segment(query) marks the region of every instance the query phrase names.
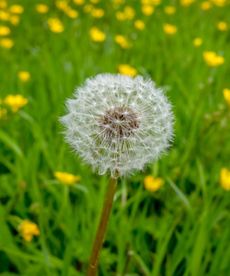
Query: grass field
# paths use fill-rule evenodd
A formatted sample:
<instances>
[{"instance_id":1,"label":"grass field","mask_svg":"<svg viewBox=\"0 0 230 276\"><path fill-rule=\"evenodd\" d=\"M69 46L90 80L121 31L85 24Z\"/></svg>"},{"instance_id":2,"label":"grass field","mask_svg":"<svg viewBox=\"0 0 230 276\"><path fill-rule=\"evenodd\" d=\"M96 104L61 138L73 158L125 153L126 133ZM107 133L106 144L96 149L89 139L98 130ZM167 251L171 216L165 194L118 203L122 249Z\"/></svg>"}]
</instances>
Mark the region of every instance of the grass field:
<instances>
[{"instance_id":1,"label":"grass field","mask_svg":"<svg viewBox=\"0 0 230 276\"><path fill-rule=\"evenodd\" d=\"M108 177L97 175L75 155L64 141L59 117L65 114L65 101L86 78L104 72L128 74L132 76L139 74L153 79L159 87L164 87L168 97L172 103L175 116L175 139L168 153L157 162L146 167L144 171L119 181L106 238L100 259L99 275L132 276L136 275L169 276L228 276L230 269L230 216L229 212L230 168L230 8L229 1L220 0L200 1L163 1L85 0L62 1L0 0L0 276L16 276L59 275L63 276L86 275L86 269L101 210Z\"/></svg>"}]
</instances>

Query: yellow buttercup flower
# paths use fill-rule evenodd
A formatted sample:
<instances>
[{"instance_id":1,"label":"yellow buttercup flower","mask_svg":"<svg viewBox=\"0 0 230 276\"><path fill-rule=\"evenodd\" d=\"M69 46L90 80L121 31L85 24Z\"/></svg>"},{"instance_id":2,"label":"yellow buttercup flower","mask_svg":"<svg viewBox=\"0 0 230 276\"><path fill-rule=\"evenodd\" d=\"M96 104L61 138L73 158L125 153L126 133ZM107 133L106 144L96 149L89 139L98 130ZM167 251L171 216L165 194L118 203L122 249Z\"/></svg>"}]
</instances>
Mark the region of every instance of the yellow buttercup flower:
<instances>
[{"instance_id":1,"label":"yellow buttercup flower","mask_svg":"<svg viewBox=\"0 0 230 276\"><path fill-rule=\"evenodd\" d=\"M14 43L12 39L8 38L3 38L1 39L0 40L0 46L4 48L9 49L13 47Z\"/></svg>"},{"instance_id":2,"label":"yellow buttercup flower","mask_svg":"<svg viewBox=\"0 0 230 276\"><path fill-rule=\"evenodd\" d=\"M90 30L90 35L91 39L95 42L101 42L105 41L106 36L105 33L98 28L96 27L92 27Z\"/></svg>"},{"instance_id":3,"label":"yellow buttercup flower","mask_svg":"<svg viewBox=\"0 0 230 276\"><path fill-rule=\"evenodd\" d=\"M211 0L211 2L217 6L221 7L225 6L227 1L225 0Z\"/></svg>"},{"instance_id":4,"label":"yellow buttercup flower","mask_svg":"<svg viewBox=\"0 0 230 276\"><path fill-rule=\"evenodd\" d=\"M10 107L13 112L17 112L17 111L28 103L28 99L24 97L23 96L18 94L19 95L9 95L4 99L4 103L8 106Z\"/></svg>"},{"instance_id":5,"label":"yellow buttercup flower","mask_svg":"<svg viewBox=\"0 0 230 276\"><path fill-rule=\"evenodd\" d=\"M124 12L125 19L130 20L132 20L134 18L135 14L135 9L134 11L133 7L129 6L125 6L123 13Z\"/></svg>"},{"instance_id":6,"label":"yellow buttercup flower","mask_svg":"<svg viewBox=\"0 0 230 276\"><path fill-rule=\"evenodd\" d=\"M164 180L161 178L154 178L153 176L149 175L144 178L144 185L145 189L149 191L154 192L158 191L164 184Z\"/></svg>"},{"instance_id":7,"label":"yellow buttercup flower","mask_svg":"<svg viewBox=\"0 0 230 276\"><path fill-rule=\"evenodd\" d=\"M69 7L68 4L68 2L64 0L60 0L55 2L57 8L61 10L64 10Z\"/></svg>"},{"instance_id":8,"label":"yellow buttercup flower","mask_svg":"<svg viewBox=\"0 0 230 276\"><path fill-rule=\"evenodd\" d=\"M127 64L120 64L118 67L118 71L120 74L127 75L131 77L133 77L137 75L137 70L133 67Z\"/></svg>"},{"instance_id":9,"label":"yellow buttercup flower","mask_svg":"<svg viewBox=\"0 0 230 276\"><path fill-rule=\"evenodd\" d=\"M0 11L0 20L4 21L8 21L10 16L9 12L8 12L1 10Z\"/></svg>"},{"instance_id":10,"label":"yellow buttercup flower","mask_svg":"<svg viewBox=\"0 0 230 276\"><path fill-rule=\"evenodd\" d=\"M203 41L200 37L198 37L193 40L193 45L196 47L198 47L202 45Z\"/></svg>"},{"instance_id":11,"label":"yellow buttercup flower","mask_svg":"<svg viewBox=\"0 0 230 276\"><path fill-rule=\"evenodd\" d=\"M230 107L230 89L225 88L223 91L223 95L226 102Z\"/></svg>"},{"instance_id":12,"label":"yellow buttercup flower","mask_svg":"<svg viewBox=\"0 0 230 276\"><path fill-rule=\"evenodd\" d=\"M187 7L191 5L195 0L181 0L180 2L182 6L183 6Z\"/></svg>"},{"instance_id":13,"label":"yellow buttercup flower","mask_svg":"<svg viewBox=\"0 0 230 276\"><path fill-rule=\"evenodd\" d=\"M164 8L164 12L169 15L171 15L175 13L176 12L176 8L173 6L167 6Z\"/></svg>"},{"instance_id":14,"label":"yellow buttercup flower","mask_svg":"<svg viewBox=\"0 0 230 276\"><path fill-rule=\"evenodd\" d=\"M55 33L60 33L64 31L64 27L61 21L57 18L49 18L48 21L48 25L50 30Z\"/></svg>"},{"instance_id":15,"label":"yellow buttercup flower","mask_svg":"<svg viewBox=\"0 0 230 276\"><path fill-rule=\"evenodd\" d=\"M226 168L222 168L220 174L220 184L222 188L228 191L230 190L230 170L229 170Z\"/></svg>"},{"instance_id":16,"label":"yellow buttercup flower","mask_svg":"<svg viewBox=\"0 0 230 276\"><path fill-rule=\"evenodd\" d=\"M207 10L211 9L212 5L209 1L205 1L201 3L201 9L203 10Z\"/></svg>"},{"instance_id":17,"label":"yellow buttercup flower","mask_svg":"<svg viewBox=\"0 0 230 276\"><path fill-rule=\"evenodd\" d=\"M57 172L54 173L55 178L60 182L65 185L70 186L76 183L76 182L80 181L80 176L74 175L69 173L57 171Z\"/></svg>"},{"instance_id":18,"label":"yellow buttercup flower","mask_svg":"<svg viewBox=\"0 0 230 276\"><path fill-rule=\"evenodd\" d=\"M228 24L226 22L222 21L220 21L219 23L218 21L217 28L218 30L223 31L227 31L228 29Z\"/></svg>"},{"instance_id":19,"label":"yellow buttercup flower","mask_svg":"<svg viewBox=\"0 0 230 276\"><path fill-rule=\"evenodd\" d=\"M83 5L85 2L85 0L73 0L73 2L77 5Z\"/></svg>"},{"instance_id":20,"label":"yellow buttercup flower","mask_svg":"<svg viewBox=\"0 0 230 276\"><path fill-rule=\"evenodd\" d=\"M203 53L203 57L207 65L211 67L216 67L222 65L224 62L224 57L222 56L217 55L215 52L211 51L206 51Z\"/></svg>"},{"instance_id":21,"label":"yellow buttercup flower","mask_svg":"<svg viewBox=\"0 0 230 276\"><path fill-rule=\"evenodd\" d=\"M115 41L121 48L126 49L130 48L131 46L130 42L129 42L125 36L121 35L116 35L115 37Z\"/></svg>"},{"instance_id":22,"label":"yellow buttercup flower","mask_svg":"<svg viewBox=\"0 0 230 276\"><path fill-rule=\"evenodd\" d=\"M155 9L154 10L154 6L150 5L145 5L147 4L141 6L143 7L141 9L143 14L147 16L148 16L152 15Z\"/></svg>"},{"instance_id":23,"label":"yellow buttercup flower","mask_svg":"<svg viewBox=\"0 0 230 276\"><path fill-rule=\"evenodd\" d=\"M164 24L163 27L164 32L169 35L173 35L176 34L177 30L177 27L175 25L169 24Z\"/></svg>"},{"instance_id":24,"label":"yellow buttercup flower","mask_svg":"<svg viewBox=\"0 0 230 276\"><path fill-rule=\"evenodd\" d=\"M145 29L145 23L141 20L137 20L134 22L134 26L137 30L141 30Z\"/></svg>"},{"instance_id":25,"label":"yellow buttercup flower","mask_svg":"<svg viewBox=\"0 0 230 276\"><path fill-rule=\"evenodd\" d=\"M28 82L30 80L30 76L31 77L29 72L27 71L22 71L18 72L18 78L23 82Z\"/></svg>"},{"instance_id":26,"label":"yellow buttercup flower","mask_svg":"<svg viewBox=\"0 0 230 276\"><path fill-rule=\"evenodd\" d=\"M17 15L11 15L9 18L10 23L16 26L17 25L18 25L20 21L20 17Z\"/></svg>"},{"instance_id":27,"label":"yellow buttercup flower","mask_svg":"<svg viewBox=\"0 0 230 276\"><path fill-rule=\"evenodd\" d=\"M7 1L2 0L1 2L0 0L0 8L3 9L7 8Z\"/></svg>"},{"instance_id":28,"label":"yellow buttercup flower","mask_svg":"<svg viewBox=\"0 0 230 276\"><path fill-rule=\"evenodd\" d=\"M36 11L39 13L43 14L47 13L49 9L48 5L44 4L37 4L36 7Z\"/></svg>"},{"instance_id":29,"label":"yellow buttercup flower","mask_svg":"<svg viewBox=\"0 0 230 276\"><path fill-rule=\"evenodd\" d=\"M24 11L24 10L23 6L19 5L11 5L9 9L10 13L18 14L22 14Z\"/></svg>"},{"instance_id":30,"label":"yellow buttercup flower","mask_svg":"<svg viewBox=\"0 0 230 276\"><path fill-rule=\"evenodd\" d=\"M6 26L0 26L0 36L5 36L10 34L11 32L10 28Z\"/></svg>"},{"instance_id":31,"label":"yellow buttercup flower","mask_svg":"<svg viewBox=\"0 0 230 276\"><path fill-rule=\"evenodd\" d=\"M5 119L7 115L7 109L5 108L0 107L0 120Z\"/></svg>"},{"instance_id":32,"label":"yellow buttercup flower","mask_svg":"<svg viewBox=\"0 0 230 276\"><path fill-rule=\"evenodd\" d=\"M23 220L21 224L19 225L18 229L21 235L25 241L30 242L33 238L34 236L38 236L40 235L40 231L37 225L37 224L34 223L28 220Z\"/></svg>"},{"instance_id":33,"label":"yellow buttercup flower","mask_svg":"<svg viewBox=\"0 0 230 276\"><path fill-rule=\"evenodd\" d=\"M78 18L79 14L77 11L69 7L64 10L64 11L67 16L74 19L77 18Z\"/></svg>"},{"instance_id":34,"label":"yellow buttercup flower","mask_svg":"<svg viewBox=\"0 0 230 276\"><path fill-rule=\"evenodd\" d=\"M105 13L103 9L95 8L91 11L91 15L95 18L99 18L103 17Z\"/></svg>"}]
</instances>

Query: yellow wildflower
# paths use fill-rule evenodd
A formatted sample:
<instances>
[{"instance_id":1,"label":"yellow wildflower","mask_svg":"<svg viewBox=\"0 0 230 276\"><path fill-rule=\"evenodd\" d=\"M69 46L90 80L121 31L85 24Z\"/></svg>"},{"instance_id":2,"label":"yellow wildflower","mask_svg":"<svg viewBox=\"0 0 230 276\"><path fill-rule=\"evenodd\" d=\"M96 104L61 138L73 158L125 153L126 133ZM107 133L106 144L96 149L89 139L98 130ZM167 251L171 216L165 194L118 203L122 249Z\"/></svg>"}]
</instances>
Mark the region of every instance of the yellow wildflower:
<instances>
[{"instance_id":1,"label":"yellow wildflower","mask_svg":"<svg viewBox=\"0 0 230 276\"><path fill-rule=\"evenodd\" d=\"M230 107L230 89L225 88L223 91L223 95L225 100Z\"/></svg>"},{"instance_id":2,"label":"yellow wildflower","mask_svg":"<svg viewBox=\"0 0 230 276\"><path fill-rule=\"evenodd\" d=\"M9 27L5 26L0 26L0 36L4 36L9 35L11 31Z\"/></svg>"},{"instance_id":3,"label":"yellow wildflower","mask_svg":"<svg viewBox=\"0 0 230 276\"><path fill-rule=\"evenodd\" d=\"M218 21L217 28L218 30L223 31L227 31L228 27L228 24L226 22L222 21L220 21L219 23Z\"/></svg>"},{"instance_id":4,"label":"yellow wildflower","mask_svg":"<svg viewBox=\"0 0 230 276\"><path fill-rule=\"evenodd\" d=\"M21 224L19 225L18 229L21 235L25 241L30 242L34 236L38 236L40 235L40 231L37 225L37 224L34 223L28 220L23 220Z\"/></svg>"},{"instance_id":5,"label":"yellow wildflower","mask_svg":"<svg viewBox=\"0 0 230 276\"><path fill-rule=\"evenodd\" d=\"M203 57L208 66L212 67L216 67L223 64L224 62L224 57L222 56L217 55L215 52L211 51L206 51L203 53Z\"/></svg>"},{"instance_id":6,"label":"yellow wildflower","mask_svg":"<svg viewBox=\"0 0 230 276\"><path fill-rule=\"evenodd\" d=\"M130 6L125 6L124 11L124 13L125 19L130 20L132 20L134 18L135 14L135 10Z\"/></svg>"},{"instance_id":7,"label":"yellow wildflower","mask_svg":"<svg viewBox=\"0 0 230 276\"><path fill-rule=\"evenodd\" d=\"M49 8L46 4L37 4L36 7L36 11L39 13L44 14L48 12Z\"/></svg>"},{"instance_id":8,"label":"yellow wildflower","mask_svg":"<svg viewBox=\"0 0 230 276\"><path fill-rule=\"evenodd\" d=\"M136 20L134 23L134 27L139 30L143 30L145 27L145 23L141 20Z\"/></svg>"},{"instance_id":9,"label":"yellow wildflower","mask_svg":"<svg viewBox=\"0 0 230 276\"><path fill-rule=\"evenodd\" d=\"M23 6L19 5L14 5L10 6L9 11L12 13L17 14L21 14L25 11L24 10Z\"/></svg>"},{"instance_id":10,"label":"yellow wildflower","mask_svg":"<svg viewBox=\"0 0 230 276\"><path fill-rule=\"evenodd\" d=\"M222 168L220 174L220 184L222 188L228 191L230 190L230 170L229 170L226 168Z\"/></svg>"},{"instance_id":11,"label":"yellow wildflower","mask_svg":"<svg viewBox=\"0 0 230 276\"><path fill-rule=\"evenodd\" d=\"M10 23L14 25L18 25L20 21L20 17L17 15L11 15L9 19Z\"/></svg>"},{"instance_id":12,"label":"yellow wildflower","mask_svg":"<svg viewBox=\"0 0 230 276\"><path fill-rule=\"evenodd\" d=\"M49 18L48 21L48 25L50 30L55 33L60 33L64 31L64 27L61 21L57 18Z\"/></svg>"},{"instance_id":13,"label":"yellow wildflower","mask_svg":"<svg viewBox=\"0 0 230 276\"><path fill-rule=\"evenodd\" d=\"M99 18L103 17L105 13L103 9L96 8L98 9L94 8L91 12L91 15L95 18Z\"/></svg>"},{"instance_id":14,"label":"yellow wildflower","mask_svg":"<svg viewBox=\"0 0 230 276\"><path fill-rule=\"evenodd\" d=\"M217 6L222 7L226 5L226 0L211 0L213 4L215 4Z\"/></svg>"},{"instance_id":15,"label":"yellow wildflower","mask_svg":"<svg viewBox=\"0 0 230 276\"><path fill-rule=\"evenodd\" d=\"M60 0L55 2L57 8L61 10L64 10L69 7L67 1L63 0Z\"/></svg>"},{"instance_id":16,"label":"yellow wildflower","mask_svg":"<svg viewBox=\"0 0 230 276\"><path fill-rule=\"evenodd\" d=\"M7 109L5 108L0 107L0 120L3 119L5 119L7 114Z\"/></svg>"},{"instance_id":17,"label":"yellow wildflower","mask_svg":"<svg viewBox=\"0 0 230 276\"><path fill-rule=\"evenodd\" d=\"M122 21L126 20L125 14L123 12L119 11L117 13L116 11L116 16L117 20Z\"/></svg>"},{"instance_id":18,"label":"yellow wildflower","mask_svg":"<svg viewBox=\"0 0 230 276\"><path fill-rule=\"evenodd\" d=\"M161 0L151 0L151 3L155 5L159 5L161 2Z\"/></svg>"},{"instance_id":19,"label":"yellow wildflower","mask_svg":"<svg viewBox=\"0 0 230 276\"><path fill-rule=\"evenodd\" d=\"M55 178L60 182L65 185L70 186L74 184L79 181L80 181L80 176L77 176L69 173L57 171L57 172L54 173Z\"/></svg>"},{"instance_id":20,"label":"yellow wildflower","mask_svg":"<svg viewBox=\"0 0 230 276\"><path fill-rule=\"evenodd\" d=\"M67 16L74 19L78 17L79 15L79 13L75 10L69 7L64 10L64 11Z\"/></svg>"},{"instance_id":21,"label":"yellow wildflower","mask_svg":"<svg viewBox=\"0 0 230 276\"><path fill-rule=\"evenodd\" d=\"M18 94L19 95L9 95L4 99L4 103L8 106L10 107L13 112L17 112L17 111L28 103L28 99L24 97L23 96Z\"/></svg>"},{"instance_id":22,"label":"yellow wildflower","mask_svg":"<svg viewBox=\"0 0 230 276\"><path fill-rule=\"evenodd\" d=\"M0 46L4 48L9 49L13 47L14 43L12 39L8 38L2 38L4 39L0 39Z\"/></svg>"},{"instance_id":23,"label":"yellow wildflower","mask_svg":"<svg viewBox=\"0 0 230 276\"><path fill-rule=\"evenodd\" d=\"M193 41L193 45L196 47L198 47L202 45L203 41L200 37L196 37Z\"/></svg>"},{"instance_id":24,"label":"yellow wildflower","mask_svg":"<svg viewBox=\"0 0 230 276\"><path fill-rule=\"evenodd\" d=\"M105 33L96 27L92 27L90 30L90 35L91 39L95 42L101 42L105 41L106 36Z\"/></svg>"},{"instance_id":25,"label":"yellow wildflower","mask_svg":"<svg viewBox=\"0 0 230 276\"><path fill-rule=\"evenodd\" d=\"M145 189L149 191L154 192L158 191L164 184L164 180L161 178L154 178L153 176L149 175L144 178L144 185Z\"/></svg>"},{"instance_id":26,"label":"yellow wildflower","mask_svg":"<svg viewBox=\"0 0 230 276\"><path fill-rule=\"evenodd\" d=\"M212 5L209 1L205 1L201 3L201 9L204 10L209 10L212 6Z\"/></svg>"},{"instance_id":27,"label":"yellow wildflower","mask_svg":"<svg viewBox=\"0 0 230 276\"><path fill-rule=\"evenodd\" d=\"M19 71L18 73L18 77L22 82L26 82L30 80L30 76L31 77L29 72L27 71Z\"/></svg>"},{"instance_id":28,"label":"yellow wildflower","mask_svg":"<svg viewBox=\"0 0 230 276\"><path fill-rule=\"evenodd\" d=\"M84 6L84 10L86 13L90 13L93 9L94 7L92 6L94 5L88 4Z\"/></svg>"},{"instance_id":29,"label":"yellow wildflower","mask_svg":"<svg viewBox=\"0 0 230 276\"><path fill-rule=\"evenodd\" d=\"M181 5L186 7L191 5L195 0L182 0L180 1Z\"/></svg>"},{"instance_id":30,"label":"yellow wildflower","mask_svg":"<svg viewBox=\"0 0 230 276\"><path fill-rule=\"evenodd\" d=\"M141 9L143 14L147 16L148 16L152 15L154 11L154 7L151 5L142 5L142 8Z\"/></svg>"},{"instance_id":31,"label":"yellow wildflower","mask_svg":"<svg viewBox=\"0 0 230 276\"><path fill-rule=\"evenodd\" d=\"M85 0L73 0L73 2L77 5L83 5L85 2Z\"/></svg>"},{"instance_id":32,"label":"yellow wildflower","mask_svg":"<svg viewBox=\"0 0 230 276\"><path fill-rule=\"evenodd\" d=\"M164 8L164 12L169 15L171 15L175 13L176 12L176 8L173 6L167 6Z\"/></svg>"},{"instance_id":33,"label":"yellow wildflower","mask_svg":"<svg viewBox=\"0 0 230 276\"><path fill-rule=\"evenodd\" d=\"M133 67L127 64L120 64L118 67L118 71L120 74L127 75L131 77L133 77L137 75L137 70Z\"/></svg>"},{"instance_id":34,"label":"yellow wildflower","mask_svg":"<svg viewBox=\"0 0 230 276\"><path fill-rule=\"evenodd\" d=\"M7 2L3 0L4 1L0 1L0 8L4 9L7 8Z\"/></svg>"},{"instance_id":35,"label":"yellow wildflower","mask_svg":"<svg viewBox=\"0 0 230 276\"><path fill-rule=\"evenodd\" d=\"M163 25L163 29L166 34L170 35L174 35L177 31L177 27L175 25L169 24L167 24L167 23Z\"/></svg>"},{"instance_id":36,"label":"yellow wildflower","mask_svg":"<svg viewBox=\"0 0 230 276\"><path fill-rule=\"evenodd\" d=\"M8 12L0 10L0 20L4 21L8 21L10 16L10 14Z\"/></svg>"},{"instance_id":37,"label":"yellow wildflower","mask_svg":"<svg viewBox=\"0 0 230 276\"><path fill-rule=\"evenodd\" d=\"M121 48L126 49L130 48L131 46L130 42L129 42L125 36L121 35L116 35L115 37L115 41Z\"/></svg>"},{"instance_id":38,"label":"yellow wildflower","mask_svg":"<svg viewBox=\"0 0 230 276\"><path fill-rule=\"evenodd\" d=\"M100 0L90 0L91 3L96 4L100 2Z\"/></svg>"}]
</instances>

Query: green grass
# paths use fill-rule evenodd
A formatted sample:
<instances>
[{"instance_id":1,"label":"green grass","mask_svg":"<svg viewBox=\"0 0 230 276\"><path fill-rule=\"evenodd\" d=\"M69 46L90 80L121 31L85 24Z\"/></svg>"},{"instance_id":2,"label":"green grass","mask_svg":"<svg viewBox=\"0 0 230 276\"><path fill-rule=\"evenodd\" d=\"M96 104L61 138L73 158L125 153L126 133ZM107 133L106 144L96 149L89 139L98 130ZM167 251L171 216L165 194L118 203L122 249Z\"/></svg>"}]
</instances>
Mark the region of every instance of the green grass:
<instances>
[{"instance_id":1,"label":"green grass","mask_svg":"<svg viewBox=\"0 0 230 276\"><path fill-rule=\"evenodd\" d=\"M230 268L230 254L229 193L219 186L219 174L222 167L229 167L230 145L229 109L224 100L222 92L224 88L230 88L230 53L229 49L230 31L221 32L215 27L219 20L229 22L230 6L214 7L208 11L201 11L199 1L186 8L176 3L177 12L170 16L163 12L165 5L176 1L168 1L156 7L155 13L150 18L141 14L139 1L127 1L136 9L136 17L146 22L146 30L136 31L133 26L133 20L120 22L115 19L115 11L110 1L101 1L98 5L106 10L105 18L94 19L79 8L79 18L72 20L56 8L53 1L45 1L50 7L49 13L44 15L36 13L34 6L37 2L21 1L25 9L19 25L11 27L11 36L15 43L12 49L0 48L0 99L10 94L22 94L29 100L28 104L16 113L0 121L0 275L6 276L59 275L64 276L85 275L87 265L99 217L108 178L95 174L74 155L64 141L60 124L58 120L65 112L64 102L87 77L103 72L116 73L119 64L127 63L135 67L140 74L151 77L158 85L166 88L175 114L175 140L168 154L156 163L150 165L142 172L120 181L116 195L105 242L100 259L100 275L202 276L228 276ZM41 234L30 242L25 242L17 231L21 219L29 219L38 224ZM66 187L54 179L54 171L65 171L81 176L81 182L72 187ZM144 189L143 181L146 174L162 177L165 181L165 186L154 194ZM217 68L211 68L203 61L203 52L209 49L225 56L225 63ZM66 30L59 34L52 33L47 26L47 19L52 16L60 17ZM89 28L96 25L106 33L106 42L96 44L89 39ZM115 34L125 34L132 42L133 48L125 50L120 48L114 41ZM165 22L177 25L178 31L174 36L165 35L161 27ZM32 73L29 83L21 83L16 75L22 69ZM196 49L192 42L195 37L201 37L204 43ZM12 25L1 21L0 25Z\"/></svg>"}]
</instances>

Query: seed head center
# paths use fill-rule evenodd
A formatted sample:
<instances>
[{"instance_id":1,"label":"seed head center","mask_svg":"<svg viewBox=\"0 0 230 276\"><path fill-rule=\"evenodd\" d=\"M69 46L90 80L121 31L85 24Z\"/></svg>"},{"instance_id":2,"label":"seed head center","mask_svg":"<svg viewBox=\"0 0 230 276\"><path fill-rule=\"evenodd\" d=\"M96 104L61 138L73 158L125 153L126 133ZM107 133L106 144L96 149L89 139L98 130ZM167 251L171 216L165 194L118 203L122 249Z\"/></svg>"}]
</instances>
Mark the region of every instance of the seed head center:
<instances>
[{"instance_id":1,"label":"seed head center","mask_svg":"<svg viewBox=\"0 0 230 276\"><path fill-rule=\"evenodd\" d=\"M124 139L131 136L134 133L135 129L139 128L139 122L137 114L131 109L128 107L116 107L106 111L104 115L100 118L99 123L100 128L101 128L106 139L110 140L115 139Z\"/></svg>"}]
</instances>

